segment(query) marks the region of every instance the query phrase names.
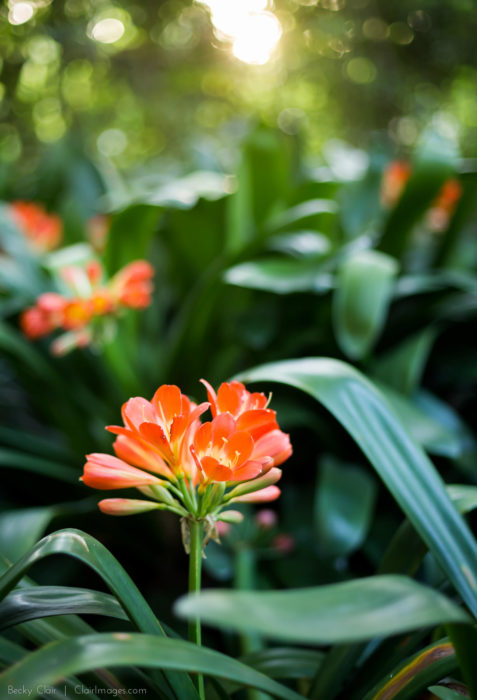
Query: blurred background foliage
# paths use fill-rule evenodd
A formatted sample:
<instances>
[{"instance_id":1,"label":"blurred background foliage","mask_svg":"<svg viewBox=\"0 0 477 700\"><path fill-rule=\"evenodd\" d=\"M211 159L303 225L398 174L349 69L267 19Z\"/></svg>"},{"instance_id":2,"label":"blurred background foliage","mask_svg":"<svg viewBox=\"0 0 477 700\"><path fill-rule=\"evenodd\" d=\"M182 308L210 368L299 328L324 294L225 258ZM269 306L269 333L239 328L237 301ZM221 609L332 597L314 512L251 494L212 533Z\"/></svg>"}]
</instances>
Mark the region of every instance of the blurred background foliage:
<instances>
[{"instance_id":1,"label":"blurred background foliage","mask_svg":"<svg viewBox=\"0 0 477 700\"><path fill-rule=\"evenodd\" d=\"M433 118L458 132L464 155L473 155L477 127L476 64L473 37L477 25L472 0L380 2L376 0L294 0L223 2L224 12L238 24L229 30L213 2L119 2L76 0L55 3L44 0L11 0L2 7L0 21L1 82L0 147L3 191L13 195L18 187L25 198L25 177L32 195L36 187L28 175L47 151L55 162L64 149L79 149L99 164L102 172L151 169L160 174L200 168L229 172L237 161L237 148L251 119L290 134L299 134L304 152L317 157L328 138L343 138L364 148L383 137L397 148L413 146L423 127ZM255 11L267 11L277 22L264 27L244 24L232 15L237 4ZM249 43L245 54L221 28L236 32L241 22ZM256 50L269 37L270 50ZM246 61L267 62L255 66Z\"/></svg>"}]
</instances>

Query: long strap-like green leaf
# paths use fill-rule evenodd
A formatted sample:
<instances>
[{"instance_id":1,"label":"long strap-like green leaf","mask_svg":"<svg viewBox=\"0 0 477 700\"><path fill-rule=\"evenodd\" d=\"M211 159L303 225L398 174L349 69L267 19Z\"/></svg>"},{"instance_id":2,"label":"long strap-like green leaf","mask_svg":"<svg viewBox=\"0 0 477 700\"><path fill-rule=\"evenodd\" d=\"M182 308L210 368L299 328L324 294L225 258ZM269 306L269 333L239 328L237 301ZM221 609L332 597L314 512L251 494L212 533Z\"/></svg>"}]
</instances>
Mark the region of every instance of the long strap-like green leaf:
<instances>
[{"instance_id":1,"label":"long strap-like green leaf","mask_svg":"<svg viewBox=\"0 0 477 700\"><path fill-rule=\"evenodd\" d=\"M0 677L0 697L7 697L9 686L22 688L24 693L31 690L30 698L38 697L39 689L59 682L62 678L96 668L99 662L105 667L135 664L144 667L195 672L233 681L243 686L254 687L282 700L301 700L302 696L242 663L220 653L183 641L162 638L152 635L138 634L98 634L72 638L52 643L34 652L6 671Z\"/></svg>"},{"instance_id":2,"label":"long strap-like green leaf","mask_svg":"<svg viewBox=\"0 0 477 700\"><path fill-rule=\"evenodd\" d=\"M447 495L443 481L424 452L410 437L384 398L372 383L350 366L340 361L324 358L307 358L267 364L243 373L239 378L248 382L281 382L303 390L322 403L338 419L357 442L452 582L473 614L477 617L477 544L466 524Z\"/></svg>"},{"instance_id":3,"label":"long strap-like green leaf","mask_svg":"<svg viewBox=\"0 0 477 700\"><path fill-rule=\"evenodd\" d=\"M162 627L148 604L130 577L104 545L86 533L75 529L64 529L48 535L41 540L0 578L0 601L27 572L34 563L43 558L56 554L65 554L78 559L98 573L111 591L117 597L128 616L140 631L157 635L166 636ZM197 698L197 694L190 678L186 674L168 673L167 679L176 697L182 700Z\"/></svg>"}]
</instances>

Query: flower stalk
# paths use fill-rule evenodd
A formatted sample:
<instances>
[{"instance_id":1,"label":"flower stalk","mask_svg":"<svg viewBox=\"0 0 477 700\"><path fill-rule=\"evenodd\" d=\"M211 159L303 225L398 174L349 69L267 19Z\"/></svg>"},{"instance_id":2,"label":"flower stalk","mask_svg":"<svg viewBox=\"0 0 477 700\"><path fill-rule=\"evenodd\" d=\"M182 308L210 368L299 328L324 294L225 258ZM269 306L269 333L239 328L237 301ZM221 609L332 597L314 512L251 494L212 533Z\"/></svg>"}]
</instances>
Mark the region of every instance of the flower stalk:
<instances>
[{"instance_id":1,"label":"flower stalk","mask_svg":"<svg viewBox=\"0 0 477 700\"><path fill-rule=\"evenodd\" d=\"M188 519L189 537L189 593L201 592L201 576L203 549L204 526L203 522L193 519ZM197 617L189 623L189 640L200 647L201 645L201 626L200 619ZM198 674L196 681L197 689L201 700L205 699L204 688L204 680L202 674Z\"/></svg>"}]
</instances>

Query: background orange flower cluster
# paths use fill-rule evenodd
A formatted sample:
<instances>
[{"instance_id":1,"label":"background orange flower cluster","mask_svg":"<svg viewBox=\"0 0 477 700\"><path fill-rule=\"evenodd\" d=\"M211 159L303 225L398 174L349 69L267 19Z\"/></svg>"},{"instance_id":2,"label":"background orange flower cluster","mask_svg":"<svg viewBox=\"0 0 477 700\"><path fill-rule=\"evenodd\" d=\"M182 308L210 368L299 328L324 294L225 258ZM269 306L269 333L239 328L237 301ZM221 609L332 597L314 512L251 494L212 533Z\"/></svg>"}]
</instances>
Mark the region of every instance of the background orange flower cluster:
<instances>
[{"instance_id":1,"label":"background orange flower cluster","mask_svg":"<svg viewBox=\"0 0 477 700\"><path fill-rule=\"evenodd\" d=\"M39 296L34 306L24 311L20 319L21 328L26 336L31 339L36 339L49 334L58 329L62 329L70 333L65 337L61 336L52 345L53 352L60 354L71 347L88 345L92 338L92 322L99 317L116 315L122 308L142 309L150 305L153 288L152 279L154 275L154 269L147 261L139 260L131 263L118 272L113 278L105 282L103 269L99 261L92 261L84 267L74 266L67 266L61 269L61 277L71 292L71 296L65 296L55 292L45 293Z\"/></svg>"}]
</instances>

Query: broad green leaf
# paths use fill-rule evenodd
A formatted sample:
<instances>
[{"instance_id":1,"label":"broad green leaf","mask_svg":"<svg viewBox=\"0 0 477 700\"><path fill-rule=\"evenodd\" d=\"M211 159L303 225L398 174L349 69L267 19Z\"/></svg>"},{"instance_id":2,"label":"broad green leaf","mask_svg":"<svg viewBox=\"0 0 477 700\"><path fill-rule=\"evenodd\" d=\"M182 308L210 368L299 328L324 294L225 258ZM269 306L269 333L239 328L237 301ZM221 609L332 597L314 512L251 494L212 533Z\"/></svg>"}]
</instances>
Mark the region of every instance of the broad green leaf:
<instances>
[{"instance_id":1,"label":"broad green leaf","mask_svg":"<svg viewBox=\"0 0 477 700\"><path fill-rule=\"evenodd\" d=\"M59 615L45 619L38 618L30 621L21 623L16 625L15 631L36 645L42 645L55 640L93 633L94 629L75 614ZM110 673L102 669L98 669L90 675L92 685L110 687L119 687L119 681ZM25 576L18 584L17 588L11 595L21 592L29 593L32 589L39 590L35 583ZM9 566L0 555L0 572L3 573L8 570ZM161 679L163 688L167 697L170 697L170 690L165 681ZM80 682L76 679L73 683L73 690L75 682L79 687ZM21 657L9 662L13 663ZM119 606L116 600L116 605Z\"/></svg>"},{"instance_id":2,"label":"broad green leaf","mask_svg":"<svg viewBox=\"0 0 477 700\"><path fill-rule=\"evenodd\" d=\"M379 358L374 365L373 376L402 393L410 395L418 388L427 360L436 337L437 331L436 327L429 327L400 343L385 355Z\"/></svg>"},{"instance_id":3,"label":"broad green leaf","mask_svg":"<svg viewBox=\"0 0 477 700\"><path fill-rule=\"evenodd\" d=\"M252 262L242 263L228 269L224 274L224 280L228 283L236 286L262 290L278 294L287 294L305 292L323 293L331 289L333 283L332 276L321 268L320 263L315 260L295 260L283 258L270 258Z\"/></svg>"},{"instance_id":4,"label":"broad green leaf","mask_svg":"<svg viewBox=\"0 0 477 700\"><path fill-rule=\"evenodd\" d=\"M250 168L250 164L246 158L242 158L237 174L237 188L226 201L226 251L232 254L235 254L243 249L252 239L254 234L253 197L252 181L253 175Z\"/></svg>"},{"instance_id":5,"label":"broad green leaf","mask_svg":"<svg viewBox=\"0 0 477 700\"><path fill-rule=\"evenodd\" d=\"M393 290L394 281L399 267L393 258L372 250L357 251L345 259L339 267L333 299L333 322L338 343L345 354L353 359L360 359L371 350L383 327Z\"/></svg>"},{"instance_id":6,"label":"broad green leaf","mask_svg":"<svg viewBox=\"0 0 477 700\"><path fill-rule=\"evenodd\" d=\"M354 465L346 465L331 457L325 457L322 461L319 472L315 500L315 526L318 547L323 555L335 557L348 555L363 543L371 523L377 489L376 481L363 469Z\"/></svg>"},{"instance_id":7,"label":"broad green leaf","mask_svg":"<svg viewBox=\"0 0 477 700\"><path fill-rule=\"evenodd\" d=\"M477 544L466 524L447 495L443 481L424 452L411 438L378 390L361 374L345 363L327 358L307 358L279 362L261 366L242 374L239 379L246 382L281 382L301 389L323 403L348 431L364 452L396 500L470 609L477 616Z\"/></svg>"},{"instance_id":8,"label":"broad green leaf","mask_svg":"<svg viewBox=\"0 0 477 700\"><path fill-rule=\"evenodd\" d=\"M463 697L468 697L468 695L464 695L463 693L459 693L452 689L448 687L441 685L434 685L427 687L429 691L442 700L462 700Z\"/></svg>"},{"instance_id":9,"label":"broad green leaf","mask_svg":"<svg viewBox=\"0 0 477 700\"><path fill-rule=\"evenodd\" d=\"M378 576L312 588L281 591L233 591L216 589L183 597L176 603L175 610L180 616L192 619L198 615L203 622L227 629L256 632L266 637L287 642L318 644L359 641L453 621L471 622L466 613L454 603L435 591L402 576Z\"/></svg>"},{"instance_id":10,"label":"broad green leaf","mask_svg":"<svg viewBox=\"0 0 477 700\"><path fill-rule=\"evenodd\" d=\"M50 272L60 274L61 269L67 266L76 266L85 267L95 256L94 251L90 245L86 243L76 243L76 244L61 248L49 254L43 258L43 264ZM65 290L67 292L68 286Z\"/></svg>"},{"instance_id":11,"label":"broad green leaf","mask_svg":"<svg viewBox=\"0 0 477 700\"><path fill-rule=\"evenodd\" d=\"M296 154L296 141L281 132L258 126L247 137L242 148L242 166L238 173L238 189L246 186L248 190L245 196L250 208L251 217L255 227L255 236L263 236L262 228L271 216L285 208L290 192L290 174L293 170ZM243 173L244 169L247 175L244 180Z\"/></svg>"},{"instance_id":12,"label":"broad green leaf","mask_svg":"<svg viewBox=\"0 0 477 700\"><path fill-rule=\"evenodd\" d=\"M137 204L128 207L114 216L108 236L108 241L106 249L103 255L104 264L109 274L114 274L123 266L136 259L147 257L147 251L150 240L156 229L161 212L160 207L144 204Z\"/></svg>"},{"instance_id":13,"label":"broad green leaf","mask_svg":"<svg viewBox=\"0 0 477 700\"><path fill-rule=\"evenodd\" d=\"M376 686L365 696L364 700L413 700L421 694L431 684L450 674L457 669L457 660L452 644L448 641L441 641L431 645L400 664L388 674L385 679Z\"/></svg>"},{"instance_id":14,"label":"broad green leaf","mask_svg":"<svg viewBox=\"0 0 477 700\"><path fill-rule=\"evenodd\" d=\"M84 614L90 614L101 615L123 619L128 619L120 604L113 596L96 591L78 588L57 586L32 586L32 587L12 591L0 604L0 629L10 627L30 620L57 615Z\"/></svg>"},{"instance_id":15,"label":"broad green leaf","mask_svg":"<svg viewBox=\"0 0 477 700\"><path fill-rule=\"evenodd\" d=\"M333 218L336 214L338 210L338 205L334 200L328 199L313 199L301 203L293 207L273 216L267 223L267 229L274 230L286 228L292 229L295 228L301 229L306 228L319 230L323 225L327 218Z\"/></svg>"},{"instance_id":16,"label":"broad green leaf","mask_svg":"<svg viewBox=\"0 0 477 700\"><path fill-rule=\"evenodd\" d=\"M144 632L165 636L165 632L149 606L131 579L114 557L101 543L82 531L73 529L56 531L44 538L5 573L0 579L0 599L5 596L28 571L35 562L46 557L57 554L65 554L79 560L94 570L100 576L111 591L117 598L130 619L138 629ZM188 677L169 673L168 681L180 699L193 698L197 695L191 681Z\"/></svg>"},{"instance_id":17,"label":"broad green leaf","mask_svg":"<svg viewBox=\"0 0 477 700\"><path fill-rule=\"evenodd\" d=\"M145 203L166 208L189 209L195 206L201 198L212 201L219 199L229 194L230 185L228 176L217 172L205 170L198 170L180 178L165 181L161 185L146 189L144 181L137 183L138 198Z\"/></svg>"},{"instance_id":18,"label":"broad green leaf","mask_svg":"<svg viewBox=\"0 0 477 700\"><path fill-rule=\"evenodd\" d=\"M106 667L138 665L143 667L200 673L236 682L242 686L253 687L283 700L300 700L301 696L242 663L220 653L183 641L172 639L166 639L144 634L113 633L82 636L52 643L33 653L0 675L0 693L7 697L9 685L24 687L33 693L28 697L38 697L38 687L53 685L65 677L97 668L99 662Z\"/></svg>"},{"instance_id":19,"label":"broad green leaf","mask_svg":"<svg viewBox=\"0 0 477 700\"><path fill-rule=\"evenodd\" d=\"M163 635L164 633L159 622L131 579L114 557L101 543L82 531L73 529L64 529L46 536L4 574L0 578L0 598L4 597L28 571L33 564L46 557L57 554L64 554L79 560L94 570L103 580L111 591L115 594L130 618L141 631Z\"/></svg>"},{"instance_id":20,"label":"broad green leaf","mask_svg":"<svg viewBox=\"0 0 477 700\"><path fill-rule=\"evenodd\" d=\"M323 234L315 231L304 230L291 233L286 233L271 237L267 242L267 249L284 253L297 258L319 258L324 256L331 251L331 246L330 239Z\"/></svg>"}]
</instances>

